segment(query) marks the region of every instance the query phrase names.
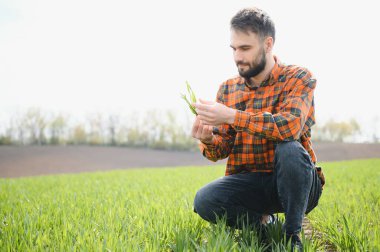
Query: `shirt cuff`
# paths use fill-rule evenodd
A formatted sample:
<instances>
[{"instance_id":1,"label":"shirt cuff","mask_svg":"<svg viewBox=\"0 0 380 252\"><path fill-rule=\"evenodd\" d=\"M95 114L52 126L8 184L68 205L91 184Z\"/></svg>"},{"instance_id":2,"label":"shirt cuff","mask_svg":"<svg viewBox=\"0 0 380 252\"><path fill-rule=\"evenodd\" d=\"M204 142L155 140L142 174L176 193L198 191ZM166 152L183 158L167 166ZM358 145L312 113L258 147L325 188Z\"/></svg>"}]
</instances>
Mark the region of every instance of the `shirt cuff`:
<instances>
[{"instance_id":1,"label":"shirt cuff","mask_svg":"<svg viewBox=\"0 0 380 252\"><path fill-rule=\"evenodd\" d=\"M214 137L213 136L212 143L208 144L201 141L199 141L199 144L202 145L208 149L215 147L216 143L216 138Z\"/></svg>"},{"instance_id":2,"label":"shirt cuff","mask_svg":"<svg viewBox=\"0 0 380 252\"><path fill-rule=\"evenodd\" d=\"M236 129L234 130L241 130L248 127L250 119L250 113L248 112L238 110L236 113L235 118L235 120L232 126Z\"/></svg>"},{"instance_id":3,"label":"shirt cuff","mask_svg":"<svg viewBox=\"0 0 380 252\"><path fill-rule=\"evenodd\" d=\"M199 149L200 149L202 154L204 154L204 151L207 150L211 150L215 149L216 143L216 139L214 136L211 144L209 144L203 143L203 142L199 140L199 145L198 143Z\"/></svg>"}]
</instances>

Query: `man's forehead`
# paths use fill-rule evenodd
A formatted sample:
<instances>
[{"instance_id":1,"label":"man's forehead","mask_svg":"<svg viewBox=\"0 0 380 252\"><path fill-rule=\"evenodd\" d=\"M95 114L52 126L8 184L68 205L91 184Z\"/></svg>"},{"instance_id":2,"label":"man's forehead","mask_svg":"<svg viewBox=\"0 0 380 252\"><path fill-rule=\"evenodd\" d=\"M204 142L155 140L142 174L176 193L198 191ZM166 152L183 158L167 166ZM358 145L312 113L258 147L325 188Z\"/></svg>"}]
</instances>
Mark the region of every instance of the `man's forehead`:
<instances>
[{"instance_id":1,"label":"man's forehead","mask_svg":"<svg viewBox=\"0 0 380 252\"><path fill-rule=\"evenodd\" d=\"M240 46L244 44L258 44L260 40L258 34L255 33L251 31L243 31L239 30L231 29L231 46Z\"/></svg>"}]
</instances>

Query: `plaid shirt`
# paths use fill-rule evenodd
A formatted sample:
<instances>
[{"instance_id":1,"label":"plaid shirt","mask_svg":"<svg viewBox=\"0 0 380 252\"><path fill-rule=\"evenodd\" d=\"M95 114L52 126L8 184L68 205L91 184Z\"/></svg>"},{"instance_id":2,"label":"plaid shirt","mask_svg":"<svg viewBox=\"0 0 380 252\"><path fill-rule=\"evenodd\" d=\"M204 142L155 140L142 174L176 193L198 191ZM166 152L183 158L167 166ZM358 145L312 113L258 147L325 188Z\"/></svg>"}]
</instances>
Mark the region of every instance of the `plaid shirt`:
<instances>
[{"instance_id":1,"label":"plaid shirt","mask_svg":"<svg viewBox=\"0 0 380 252\"><path fill-rule=\"evenodd\" d=\"M312 161L316 163L316 157L312 148L311 137L311 128L315 123L313 94L317 81L307 69L296 66L282 64L275 56L276 63L269 76L260 86L255 88L249 87L242 77L231 78L220 86L217 96L217 102L238 110L233 125L225 124L213 128L214 139L212 144L199 143L200 149L204 156L210 160L215 161L228 157L225 176L245 171L256 172L273 172L274 166L274 155L276 146L278 142L298 140L310 155Z\"/></svg>"}]
</instances>

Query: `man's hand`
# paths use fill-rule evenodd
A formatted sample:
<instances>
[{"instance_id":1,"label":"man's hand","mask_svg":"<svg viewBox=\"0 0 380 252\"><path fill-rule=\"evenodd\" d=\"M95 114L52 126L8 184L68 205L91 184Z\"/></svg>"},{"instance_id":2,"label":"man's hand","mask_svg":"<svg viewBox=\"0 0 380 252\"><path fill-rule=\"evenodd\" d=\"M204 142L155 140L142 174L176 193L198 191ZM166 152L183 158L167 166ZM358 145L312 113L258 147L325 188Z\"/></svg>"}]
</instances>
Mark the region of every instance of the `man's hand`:
<instances>
[{"instance_id":1,"label":"man's hand","mask_svg":"<svg viewBox=\"0 0 380 252\"><path fill-rule=\"evenodd\" d=\"M218 126L222 124L233 124L235 119L236 111L236 110L228 107L220 103L215 102L211 101L207 101L200 99L199 98L200 103L194 103L193 106L195 107L199 117L203 124L209 125Z\"/></svg>"},{"instance_id":2,"label":"man's hand","mask_svg":"<svg viewBox=\"0 0 380 252\"><path fill-rule=\"evenodd\" d=\"M192 137L197 139L206 144L211 144L213 139L213 133L212 135L213 126L209 125L204 125L201 121L199 117L200 116L196 116L193 126L192 131Z\"/></svg>"}]
</instances>

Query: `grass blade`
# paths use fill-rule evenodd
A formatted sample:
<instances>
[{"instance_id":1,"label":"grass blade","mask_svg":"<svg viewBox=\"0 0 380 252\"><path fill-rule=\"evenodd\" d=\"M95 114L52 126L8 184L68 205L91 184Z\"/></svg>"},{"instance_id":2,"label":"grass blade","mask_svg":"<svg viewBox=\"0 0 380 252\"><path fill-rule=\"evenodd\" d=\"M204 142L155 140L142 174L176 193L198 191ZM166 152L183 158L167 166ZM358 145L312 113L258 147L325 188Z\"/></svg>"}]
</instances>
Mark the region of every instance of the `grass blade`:
<instances>
[{"instance_id":1,"label":"grass blade","mask_svg":"<svg viewBox=\"0 0 380 252\"><path fill-rule=\"evenodd\" d=\"M189 101L186 96L187 95L181 94L182 99L184 99L188 105L193 114L198 115L195 109Z\"/></svg>"}]
</instances>

